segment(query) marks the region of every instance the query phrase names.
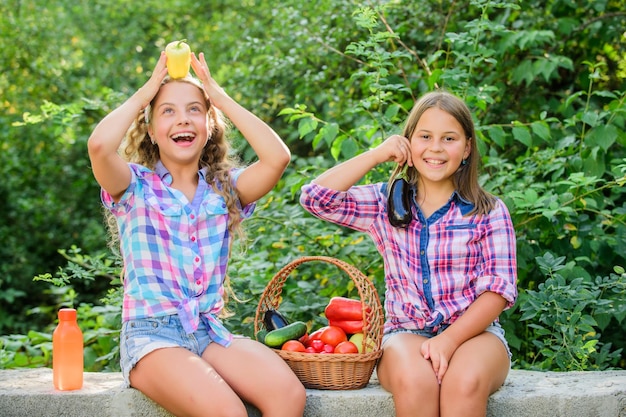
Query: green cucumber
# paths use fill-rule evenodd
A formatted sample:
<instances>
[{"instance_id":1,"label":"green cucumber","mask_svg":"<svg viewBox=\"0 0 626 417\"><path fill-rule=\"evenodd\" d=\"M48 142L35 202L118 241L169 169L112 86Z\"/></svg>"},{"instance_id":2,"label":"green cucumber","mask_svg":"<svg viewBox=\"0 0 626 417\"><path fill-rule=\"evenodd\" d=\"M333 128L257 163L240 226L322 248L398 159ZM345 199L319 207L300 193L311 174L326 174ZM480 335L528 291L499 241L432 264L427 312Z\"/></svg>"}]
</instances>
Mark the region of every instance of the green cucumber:
<instances>
[{"instance_id":1,"label":"green cucumber","mask_svg":"<svg viewBox=\"0 0 626 417\"><path fill-rule=\"evenodd\" d=\"M264 341L267 346L275 348L280 347L288 340L295 340L301 337L306 334L307 330L307 324L301 321L296 321L284 327L270 331L267 334Z\"/></svg>"},{"instance_id":2,"label":"green cucumber","mask_svg":"<svg viewBox=\"0 0 626 417\"><path fill-rule=\"evenodd\" d=\"M265 336L267 335L268 331L265 329L260 329L256 334L256 340L262 343L265 343Z\"/></svg>"}]
</instances>

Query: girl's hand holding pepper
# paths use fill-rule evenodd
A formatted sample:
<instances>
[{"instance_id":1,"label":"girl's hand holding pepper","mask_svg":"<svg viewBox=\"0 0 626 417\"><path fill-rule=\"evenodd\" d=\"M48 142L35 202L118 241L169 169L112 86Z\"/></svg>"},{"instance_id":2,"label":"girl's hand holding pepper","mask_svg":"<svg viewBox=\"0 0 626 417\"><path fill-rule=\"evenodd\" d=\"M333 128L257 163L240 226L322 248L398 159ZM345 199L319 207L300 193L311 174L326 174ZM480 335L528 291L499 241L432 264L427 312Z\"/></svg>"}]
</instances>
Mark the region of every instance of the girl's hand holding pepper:
<instances>
[{"instance_id":1,"label":"girl's hand holding pepper","mask_svg":"<svg viewBox=\"0 0 626 417\"><path fill-rule=\"evenodd\" d=\"M220 98L228 96L223 89L212 77L208 66L205 59L204 53L200 52L198 57L194 52L191 53L191 65L196 75L201 81L206 92L210 98L213 104L220 108L221 101Z\"/></svg>"},{"instance_id":2,"label":"girl's hand holding pepper","mask_svg":"<svg viewBox=\"0 0 626 417\"><path fill-rule=\"evenodd\" d=\"M152 100L159 91L161 84L167 73L166 60L167 60L165 52L163 50L160 56L150 78L146 82L137 92L140 98L142 104L141 108L145 108Z\"/></svg>"}]
</instances>

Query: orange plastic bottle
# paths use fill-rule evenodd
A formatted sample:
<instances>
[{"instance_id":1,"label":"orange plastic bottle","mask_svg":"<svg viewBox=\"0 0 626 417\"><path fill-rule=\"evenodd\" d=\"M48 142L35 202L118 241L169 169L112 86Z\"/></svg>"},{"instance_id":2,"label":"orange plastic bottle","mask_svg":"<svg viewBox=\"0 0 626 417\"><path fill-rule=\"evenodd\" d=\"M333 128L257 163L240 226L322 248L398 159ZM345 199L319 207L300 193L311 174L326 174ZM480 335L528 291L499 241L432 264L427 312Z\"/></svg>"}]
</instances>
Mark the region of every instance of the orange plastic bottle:
<instances>
[{"instance_id":1,"label":"orange plastic bottle","mask_svg":"<svg viewBox=\"0 0 626 417\"><path fill-rule=\"evenodd\" d=\"M59 310L58 314L59 322L53 333L53 347L52 356L53 378L54 387L58 390L77 390L82 388L83 382L83 370L84 366L83 349L83 334L77 323L77 313L75 309L71 308L64 308Z\"/></svg>"}]
</instances>

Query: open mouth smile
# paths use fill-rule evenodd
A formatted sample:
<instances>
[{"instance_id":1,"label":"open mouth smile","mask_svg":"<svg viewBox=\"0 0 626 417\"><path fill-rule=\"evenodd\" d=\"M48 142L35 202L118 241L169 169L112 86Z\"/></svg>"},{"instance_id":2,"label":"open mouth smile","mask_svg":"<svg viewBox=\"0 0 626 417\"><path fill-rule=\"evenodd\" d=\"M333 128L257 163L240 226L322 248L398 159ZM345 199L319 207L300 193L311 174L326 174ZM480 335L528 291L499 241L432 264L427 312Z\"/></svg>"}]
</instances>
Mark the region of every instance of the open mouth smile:
<instances>
[{"instance_id":1,"label":"open mouth smile","mask_svg":"<svg viewBox=\"0 0 626 417\"><path fill-rule=\"evenodd\" d=\"M172 140L177 143L190 143L194 141L196 136L194 134L187 132L182 132L172 135L171 138Z\"/></svg>"}]
</instances>

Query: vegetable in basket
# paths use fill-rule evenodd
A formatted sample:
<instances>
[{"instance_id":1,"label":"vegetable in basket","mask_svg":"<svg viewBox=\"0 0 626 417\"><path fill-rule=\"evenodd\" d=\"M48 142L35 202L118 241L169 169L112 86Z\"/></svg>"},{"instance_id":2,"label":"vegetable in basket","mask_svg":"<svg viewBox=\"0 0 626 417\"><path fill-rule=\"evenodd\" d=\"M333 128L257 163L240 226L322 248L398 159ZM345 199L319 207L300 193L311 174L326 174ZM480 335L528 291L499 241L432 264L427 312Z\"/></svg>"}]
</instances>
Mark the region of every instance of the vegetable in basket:
<instances>
[{"instance_id":1,"label":"vegetable in basket","mask_svg":"<svg viewBox=\"0 0 626 417\"><path fill-rule=\"evenodd\" d=\"M303 336L307 331L307 324L301 321L297 321L281 328L270 331L265 335L264 342L267 346L275 348L280 348L283 344L289 340L296 340Z\"/></svg>"},{"instance_id":2,"label":"vegetable in basket","mask_svg":"<svg viewBox=\"0 0 626 417\"><path fill-rule=\"evenodd\" d=\"M264 317L263 321L267 330L270 331L284 327L288 325L289 321L278 311L273 309L269 309L264 313Z\"/></svg>"},{"instance_id":3,"label":"vegetable in basket","mask_svg":"<svg viewBox=\"0 0 626 417\"><path fill-rule=\"evenodd\" d=\"M330 325L336 326L341 328L348 334L353 334L362 332L363 328L363 311L361 301L345 297L333 297L325 309L325 315L328 320ZM367 306L368 313L371 309Z\"/></svg>"}]
</instances>

